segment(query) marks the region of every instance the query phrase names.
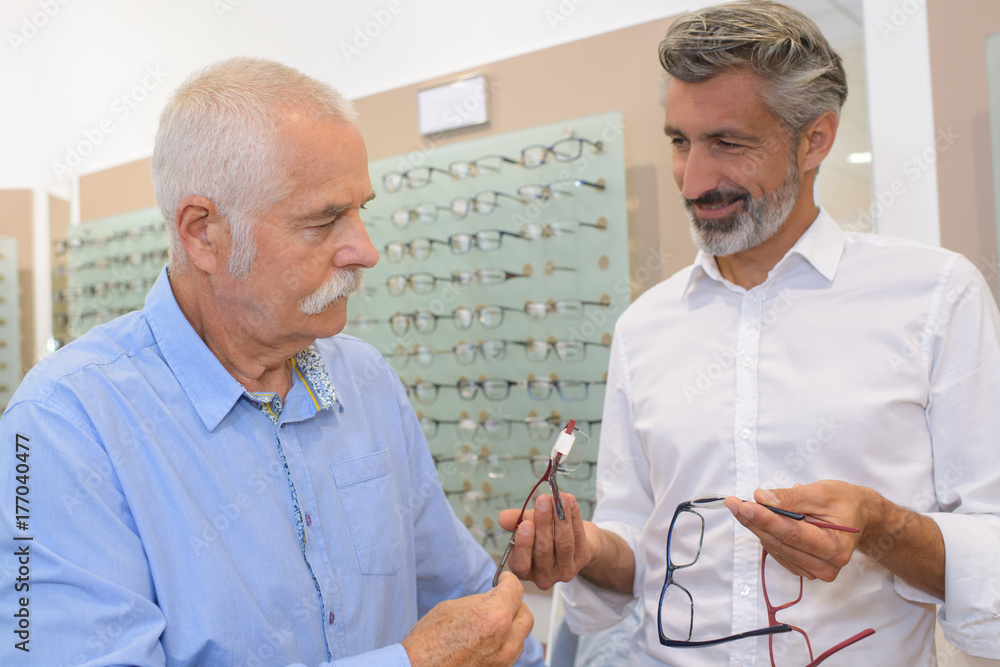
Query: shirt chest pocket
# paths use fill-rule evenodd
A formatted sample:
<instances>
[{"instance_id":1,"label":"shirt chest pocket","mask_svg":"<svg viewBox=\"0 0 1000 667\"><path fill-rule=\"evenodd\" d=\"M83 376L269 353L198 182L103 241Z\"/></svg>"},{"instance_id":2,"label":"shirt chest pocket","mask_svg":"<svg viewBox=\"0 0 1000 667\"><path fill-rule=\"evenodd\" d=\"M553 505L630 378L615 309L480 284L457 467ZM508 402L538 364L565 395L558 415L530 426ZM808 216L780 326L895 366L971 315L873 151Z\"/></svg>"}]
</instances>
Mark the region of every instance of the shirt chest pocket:
<instances>
[{"instance_id":1,"label":"shirt chest pocket","mask_svg":"<svg viewBox=\"0 0 1000 667\"><path fill-rule=\"evenodd\" d=\"M331 469L346 517L351 539L361 572L372 575L391 575L397 573L401 566L404 535L400 505L398 501L399 487L388 450L381 451L331 465Z\"/></svg>"}]
</instances>

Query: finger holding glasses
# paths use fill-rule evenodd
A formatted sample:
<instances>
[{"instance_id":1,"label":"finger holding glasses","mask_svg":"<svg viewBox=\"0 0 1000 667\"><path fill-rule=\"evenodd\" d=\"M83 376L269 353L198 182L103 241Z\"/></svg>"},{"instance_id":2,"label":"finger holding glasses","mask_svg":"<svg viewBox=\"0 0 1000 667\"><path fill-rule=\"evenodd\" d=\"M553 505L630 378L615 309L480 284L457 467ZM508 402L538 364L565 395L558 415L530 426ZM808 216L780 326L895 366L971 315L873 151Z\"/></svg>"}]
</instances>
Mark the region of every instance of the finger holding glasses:
<instances>
[{"instance_id":1,"label":"finger holding glasses","mask_svg":"<svg viewBox=\"0 0 1000 667\"><path fill-rule=\"evenodd\" d=\"M571 419L559 433L549 455L549 461L546 471L532 489L519 513L517 509L505 510L499 514L499 523L512 534L495 574L494 581L495 586L505 565L509 564L511 571L520 578L534 581L541 589L546 590L559 581L569 581L585 566L590 563L600 539L598 526L583 520L578 503L571 494L559 492L557 478L582 461L590 439L575 429L575 421ZM544 494L544 483L548 484L551 495ZM541 487L543 494L536 497Z\"/></svg>"},{"instance_id":2,"label":"finger holding glasses","mask_svg":"<svg viewBox=\"0 0 1000 667\"><path fill-rule=\"evenodd\" d=\"M755 502L744 501L734 497L727 498L724 503L737 520L757 536L771 557L792 573L809 579L834 580L842 567L846 565L865 537L865 530L869 522L870 508L878 502L875 491L840 481L824 480L788 489L758 490L754 493ZM788 519L799 521L798 527ZM776 506L784 509L779 512L775 510ZM772 511L761 511L762 506Z\"/></svg>"},{"instance_id":3,"label":"finger holding glasses","mask_svg":"<svg viewBox=\"0 0 1000 667\"><path fill-rule=\"evenodd\" d=\"M691 575L698 567L701 553L712 546L706 544L706 510L727 508L731 502L744 502L735 497L717 495L698 498L678 504L667 531L665 559L667 566L658 606L657 620L660 645L672 648L696 649L767 636L772 667L791 667L808 663L806 667L815 667L831 655L873 634L875 629L868 628L850 637L815 657L808 635L804 629L777 620L776 615L802 602L804 588L800 575L796 587L781 584L766 566L768 550L763 548L760 565L760 580L768 613L768 625L723 636L708 634L695 609L703 610L704 599L696 604L698 590L685 586L685 580L692 581ZM770 512L760 512L765 515L806 521L817 526L816 530L823 530L854 534L857 528L810 520L803 515L770 505L763 505ZM787 635L781 642L783 660L776 660L775 635Z\"/></svg>"}]
</instances>

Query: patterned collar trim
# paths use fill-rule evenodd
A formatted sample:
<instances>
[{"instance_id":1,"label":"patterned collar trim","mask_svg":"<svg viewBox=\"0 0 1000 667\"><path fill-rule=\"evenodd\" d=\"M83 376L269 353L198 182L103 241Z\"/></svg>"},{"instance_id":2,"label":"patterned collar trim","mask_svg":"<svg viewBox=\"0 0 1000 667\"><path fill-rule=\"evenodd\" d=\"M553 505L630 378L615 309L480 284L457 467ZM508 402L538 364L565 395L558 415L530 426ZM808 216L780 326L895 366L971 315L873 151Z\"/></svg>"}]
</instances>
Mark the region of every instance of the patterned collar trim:
<instances>
[{"instance_id":1,"label":"patterned collar trim","mask_svg":"<svg viewBox=\"0 0 1000 667\"><path fill-rule=\"evenodd\" d=\"M314 344L312 344L294 356L294 368L299 375L314 402L318 411L332 406L337 400L337 393L325 365Z\"/></svg>"},{"instance_id":2,"label":"patterned collar trim","mask_svg":"<svg viewBox=\"0 0 1000 667\"><path fill-rule=\"evenodd\" d=\"M312 399L317 411L331 407L337 400L337 394L324 363L314 345L310 345L288 362L298 376ZM245 391L246 395L257 408L277 424L283 408L283 403L277 394L269 392L255 392Z\"/></svg>"}]
</instances>

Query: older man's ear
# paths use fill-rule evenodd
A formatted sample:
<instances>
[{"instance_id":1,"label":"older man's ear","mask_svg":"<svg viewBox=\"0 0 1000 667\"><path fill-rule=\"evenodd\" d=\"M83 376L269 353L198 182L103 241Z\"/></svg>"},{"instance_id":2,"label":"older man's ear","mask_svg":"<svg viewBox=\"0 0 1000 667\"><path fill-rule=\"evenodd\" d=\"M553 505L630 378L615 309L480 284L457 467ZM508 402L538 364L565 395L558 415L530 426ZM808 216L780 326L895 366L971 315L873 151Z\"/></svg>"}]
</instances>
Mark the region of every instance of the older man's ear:
<instances>
[{"instance_id":1,"label":"older man's ear","mask_svg":"<svg viewBox=\"0 0 1000 667\"><path fill-rule=\"evenodd\" d=\"M205 197L197 196L189 196L179 202L175 212L175 221L178 237L185 250L189 263L206 273L213 274L222 266L229 247L229 227L227 222L218 212L214 203Z\"/></svg>"}]
</instances>

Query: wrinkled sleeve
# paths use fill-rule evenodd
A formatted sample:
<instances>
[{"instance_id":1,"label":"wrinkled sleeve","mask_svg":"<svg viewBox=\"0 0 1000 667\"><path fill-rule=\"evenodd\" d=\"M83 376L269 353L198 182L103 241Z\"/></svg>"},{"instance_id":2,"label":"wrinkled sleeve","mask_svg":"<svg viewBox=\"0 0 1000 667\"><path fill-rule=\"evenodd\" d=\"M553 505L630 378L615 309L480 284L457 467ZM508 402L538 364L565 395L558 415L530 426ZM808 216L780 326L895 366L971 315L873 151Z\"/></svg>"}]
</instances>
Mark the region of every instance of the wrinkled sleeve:
<instances>
[{"instance_id":1,"label":"wrinkled sleeve","mask_svg":"<svg viewBox=\"0 0 1000 667\"><path fill-rule=\"evenodd\" d=\"M630 615L639 598L645 573L642 543L643 530L654 504L649 481L649 462L639 443L633 423L625 337L620 328L616 328L610 357L597 468L597 505L593 519L597 525L620 536L631 549L635 557L635 573L632 594L626 594L597 587L580 576L563 586L563 606L568 627L576 634L588 634L609 628Z\"/></svg>"},{"instance_id":2,"label":"wrinkled sleeve","mask_svg":"<svg viewBox=\"0 0 1000 667\"><path fill-rule=\"evenodd\" d=\"M945 600L936 599L897 578L894 584L898 593L909 600L942 604L938 618L945 637L955 646L972 655L1000 659L1000 317L987 284L972 264L960 257L946 282L937 311L927 324L925 354L928 361L931 391L928 421L933 445L935 493L939 511L928 514L939 526L945 543Z\"/></svg>"},{"instance_id":3,"label":"wrinkled sleeve","mask_svg":"<svg viewBox=\"0 0 1000 667\"><path fill-rule=\"evenodd\" d=\"M419 422L394 372L389 367L390 379L395 389L409 452L412 496L411 501L417 562L417 589L418 613L421 618L439 602L489 591L492 587L492 581L496 566L494 561L455 514L443 491L434 462ZM543 651L540 642L529 635L521 657L516 664L525 667L542 665Z\"/></svg>"},{"instance_id":4,"label":"wrinkled sleeve","mask_svg":"<svg viewBox=\"0 0 1000 667\"><path fill-rule=\"evenodd\" d=\"M17 648L8 629L0 646L0 665L79 664L93 667L109 665L162 666L167 662L159 639L165 627L165 618L156 604L153 582L138 533L114 473L114 464L84 416L70 407L27 401L11 406L0 421L0 495L5 499L0 510L0 539L4 549L0 607L6 620L0 626L7 628L14 609L27 609L28 653ZM20 512L15 504L15 495L26 499ZM13 555L18 547L23 555Z\"/></svg>"}]
</instances>

